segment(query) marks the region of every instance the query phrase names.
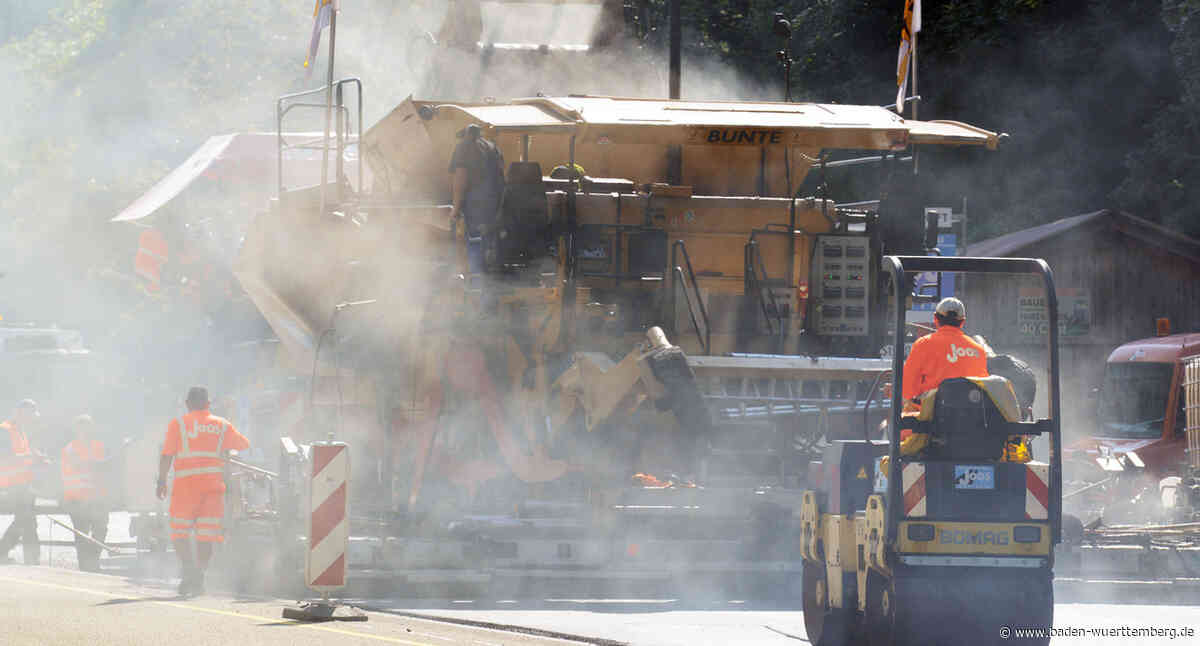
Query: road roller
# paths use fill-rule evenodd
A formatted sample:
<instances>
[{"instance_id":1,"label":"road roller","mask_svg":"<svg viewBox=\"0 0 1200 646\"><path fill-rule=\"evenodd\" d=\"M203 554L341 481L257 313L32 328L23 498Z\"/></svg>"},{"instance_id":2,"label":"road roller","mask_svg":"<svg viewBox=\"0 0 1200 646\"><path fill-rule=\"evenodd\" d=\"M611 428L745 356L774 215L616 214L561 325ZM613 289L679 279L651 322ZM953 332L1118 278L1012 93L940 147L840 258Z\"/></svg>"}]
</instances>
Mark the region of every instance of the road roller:
<instances>
[{"instance_id":1,"label":"road roller","mask_svg":"<svg viewBox=\"0 0 1200 646\"><path fill-rule=\"evenodd\" d=\"M891 411L885 440L872 439L869 429L861 440L840 440L826 447L812 488L802 491L801 532L803 611L808 637L817 646L864 643L871 646L1048 643L1048 637L1028 638L1029 632L1053 626L1053 554L1061 532L1061 454L1058 326L1048 325L1048 418L1025 419L1010 383L1003 376L946 379L916 402L904 402L902 392L906 332L905 305L918 272L981 274L980 280L995 280L1003 275L1032 274L1044 285L1049 321L1058 321L1052 271L1042 259L885 256L882 273L890 277L895 316L892 352ZM1048 435L1049 454L1040 461L1028 451L1031 437Z\"/></svg>"}]
</instances>

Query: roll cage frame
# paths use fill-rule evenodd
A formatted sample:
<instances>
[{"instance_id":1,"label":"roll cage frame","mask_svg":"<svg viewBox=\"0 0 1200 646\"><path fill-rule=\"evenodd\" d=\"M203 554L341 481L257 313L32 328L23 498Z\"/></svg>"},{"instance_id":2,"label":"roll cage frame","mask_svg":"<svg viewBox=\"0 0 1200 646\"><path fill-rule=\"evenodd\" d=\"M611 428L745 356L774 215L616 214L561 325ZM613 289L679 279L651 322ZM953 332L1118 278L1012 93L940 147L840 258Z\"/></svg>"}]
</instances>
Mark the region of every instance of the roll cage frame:
<instances>
[{"instance_id":1,"label":"roll cage frame","mask_svg":"<svg viewBox=\"0 0 1200 646\"><path fill-rule=\"evenodd\" d=\"M1024 258L944 257L934 256L885 256L882 260L882 270L891 277L891 294L895 305L891 426L889 452L892 476L887 479L886 519L888 536L894 540L901 517L901 505L892 503L902 500L900 440L901 415L904 404L902 390L905 357L906 311L903 298L912 291L910 274L933 272L992 274L1019 274L1041 276L1044 286L1050 324L1047 336L1049 364L1049 419L1028 423L1032 432L1035 427L1049 428L1050 439L1050 503L1048 511L1052 543L1057 544L1061 539L1062 454L1058 306L1052 270L1044 260Z\"/></svg>"}]
</instances>

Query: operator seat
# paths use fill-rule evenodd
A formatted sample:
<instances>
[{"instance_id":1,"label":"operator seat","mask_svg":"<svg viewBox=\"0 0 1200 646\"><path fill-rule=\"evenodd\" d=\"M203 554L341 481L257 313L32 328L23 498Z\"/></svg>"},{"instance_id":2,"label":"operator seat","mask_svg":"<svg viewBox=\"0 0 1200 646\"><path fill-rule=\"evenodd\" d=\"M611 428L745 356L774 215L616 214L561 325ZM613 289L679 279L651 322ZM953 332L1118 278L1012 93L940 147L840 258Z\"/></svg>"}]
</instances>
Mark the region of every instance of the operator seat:
<instances>
[{"instance_id":1,"label":"operator seat","mask_svg":"<svg viewBox=\"0 0 1200 646\"><path fill-rule=\"evenodd\" d=\"M956 378L943 380L934 394L931 419L933 440L927 453L929 458L938 459L996 461L1003 455L1008 435L1007 422L1020 422L1020 405L1009 381L1003 377L992 376L984 378Z\"/></svg>"},{"instance_id":2,"label":"operator seat","mask_svg":"<svg viewBox=\"0 0 1200 646\"><path fill-rule=\"evenodd\" d=\"M497 233L498 261L503 265L527 266L532 261L545 256L552 239L547 198L540 164L536 162L512 162L509 167Z\"/></svg>"}]
</instances>

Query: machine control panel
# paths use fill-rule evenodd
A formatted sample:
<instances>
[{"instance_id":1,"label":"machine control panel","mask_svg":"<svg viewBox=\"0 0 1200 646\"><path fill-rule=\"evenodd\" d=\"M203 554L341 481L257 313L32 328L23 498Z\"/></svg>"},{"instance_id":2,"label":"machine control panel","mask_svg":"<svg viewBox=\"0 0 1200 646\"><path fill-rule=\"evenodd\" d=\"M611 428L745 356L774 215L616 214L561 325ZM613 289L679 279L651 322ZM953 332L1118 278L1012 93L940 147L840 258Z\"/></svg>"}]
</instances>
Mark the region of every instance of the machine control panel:
<instances>
[{"instance_id":1,"label":"machine control panel","mask_svg":"<svg viewBox=\"0 0 1200 646\"><path fill-rule=\"evenodd\" d=\"M869 333L870 325L869 297L872 272L869 237L850 235L824 235L818 237L814 259L812 283L817 287L813 294L819 297L814 310L814 328L820 335L864 336Z\"/></svg>"}]
</instances>

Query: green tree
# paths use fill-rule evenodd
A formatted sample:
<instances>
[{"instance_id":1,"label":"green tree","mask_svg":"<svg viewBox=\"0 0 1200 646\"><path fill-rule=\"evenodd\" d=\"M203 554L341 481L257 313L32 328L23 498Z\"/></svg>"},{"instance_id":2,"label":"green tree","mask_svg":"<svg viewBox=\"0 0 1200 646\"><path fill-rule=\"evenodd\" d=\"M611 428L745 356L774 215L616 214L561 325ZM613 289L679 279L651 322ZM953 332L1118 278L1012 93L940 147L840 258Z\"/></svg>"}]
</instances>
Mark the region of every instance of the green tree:
<instances>
[{"instance_id":1,"label":"green tree","mask_svg":"<svg viewBox=\"0 0 1200 646\"><path fill-rule=\"evenodd\" d=\"M1163 0L1163 19L1172 36L1170 51L1181 88L1173 101L1143 115L1150 125L1146 141L1126 158L1127 176L1114 193L1114 197L1122 207L1191 236L1200 237L1200 219L1193 213L1200 196L1200 102L1200 3L1195 0Z\"/></svg>"}]
</instances>

